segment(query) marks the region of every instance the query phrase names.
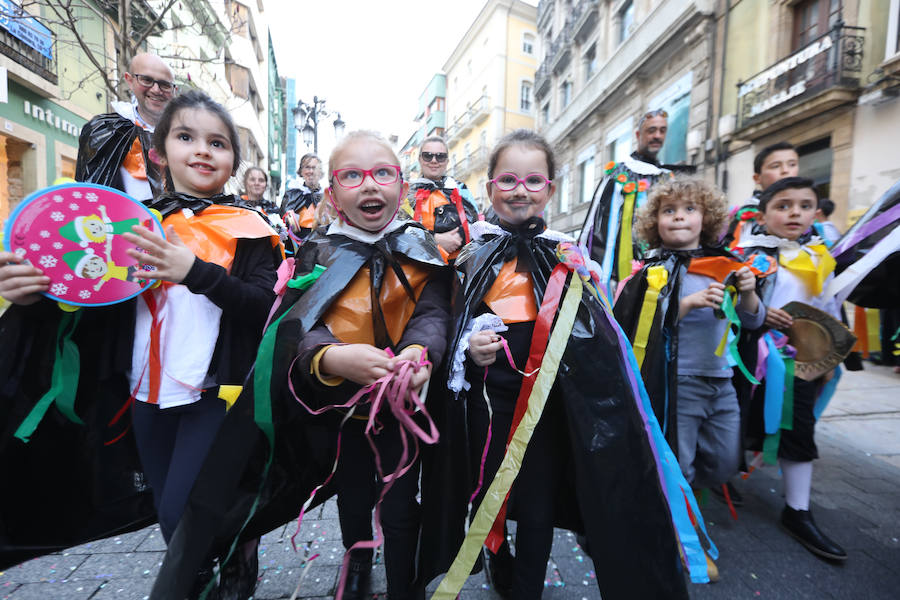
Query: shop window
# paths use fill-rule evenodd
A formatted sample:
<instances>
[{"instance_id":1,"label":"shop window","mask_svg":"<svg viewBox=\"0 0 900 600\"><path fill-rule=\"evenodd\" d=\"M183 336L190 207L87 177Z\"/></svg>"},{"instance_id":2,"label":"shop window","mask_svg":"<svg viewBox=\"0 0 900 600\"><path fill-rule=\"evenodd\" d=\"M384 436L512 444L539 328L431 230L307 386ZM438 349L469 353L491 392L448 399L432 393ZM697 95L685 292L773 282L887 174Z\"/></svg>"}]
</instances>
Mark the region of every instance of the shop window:
<instances>
[{"instance_id":1,"label":"shop window","mask_svg":"<svg viewBox=\"0 0 900 600\"><path fill-rule=\"evenodd\" d=\"M58 177L75 179L76 160L65 156L61 156L58 168Z\"/></svg>"},{"instance_id":2,"label":"shop window","mask_svg":"<svg viewBox=\"0 0 900 600\"><path fill-rule=\"evenodd\" d=\"M830 144L830 136L816 141L801 145L796 148L799 158L799 173L803 176L813 180L815 187L821 198L830 198L830 183L832 176L833 153Z\"/></svg>"},{"instance_id":3,"label":"shop window","mask_svg":"<svg viewBox=\"0 0 900 600\"><path fill-rule=\"evenodd\" d=\"M687 162L688 156L686 145L689 124L690 96L692 81L692 72L688 72L678 80L666 88L662 93L651 99L648 110L662 109L668 112L666 140L657 158L662 164L675 164Z\"/></svg>"}]
</instances>

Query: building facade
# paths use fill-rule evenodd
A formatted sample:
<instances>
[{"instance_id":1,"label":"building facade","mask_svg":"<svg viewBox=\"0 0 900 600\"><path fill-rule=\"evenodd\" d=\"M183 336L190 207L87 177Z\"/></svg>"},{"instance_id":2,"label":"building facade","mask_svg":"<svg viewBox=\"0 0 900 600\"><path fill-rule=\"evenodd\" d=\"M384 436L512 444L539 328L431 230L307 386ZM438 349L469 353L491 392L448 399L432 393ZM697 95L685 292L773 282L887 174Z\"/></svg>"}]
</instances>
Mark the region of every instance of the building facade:
<instances>
[{"instance_id":1,"label":"building facade","mask_svg":"<svg viewBox=\"0 0 900 600\"><path fill-rule=\"evenodd\" d=\"M284 171L286 141L285 137L287 121L284 108L286 98L283 80L279 74L272 41L270 33L267 37L268 45L268 108L267 112L268 128L268 162L269 184L267 192L270 198L274 201L280 199L285 172Z\"/></svg>"},{"instance_id":2,"label":"building facade","mask_svg":"<svg viewBox=\"0 0 900 600\"><path fill-rule=\"evenodd\" d=\"M635 150L635 130L641 116L649 110L664 109L668 114L668 138L658 158L662 163L694 165L703 173L708 148L704 141L710 138L714 62L714 0L542 0L538 6L537 24L543 50L534 85L538 129L558 151L557 192L545 215L555 230L573 233L580 229L596 187L603 175L603 165L610 161L620 161Z\"/></svg>"},{"instance_id":3,"label":"building facade","mask_svg":"<svg viewBox=\"0 0 900 600\"><path fill-rule=\"evenodd\" d=\"M889 0L804 0L792 3L763 0L744 0L740 3L720 2L718 14L722 60L721 113L716 123L721 162L717 162L717 180L736 204L752 193L752 157L763 147L779 141L789 141L798 148L801 175L813 178L821 196L832 198L837 207L832 219L842 230L900 176L892 142L900 135L900 106L897 101L900 60L897 44L898 4Z\"/></svg>"},{"instance_id":4,"label":"building facade","mask_svg":"<svg viewBox=\"0 0 900 600\"><path fill-rule=\"evenodd\" d=\"M107 111L107 92L102 80L97 76L84 53L77 46L72 33L63 27L48 27L22 10L19 4L10 0L4 0L0 5L0 140L0 225L6 220L21 200L31 193L49 185L59 177L70 177L74 175L79 134L82 127L94 114ZM109 37L104 24L87 6L76 9L81 18L77 26L82 35L97 42L101 49Z\"/></svg>"},{"instance_id":5,"label":"building facade","mask_svg":"<svg viewBox=\"0 0 900 600\"><path fill-rule=\"evenodd\" d=\"M534 77L539 49L536 25L537 8L518 0L489 0L444 65L447 85L446 112L446 135L450 152L449 174L466 183L481 208L485 207L488 159L491 147L505 134L515 128L534 128Z\"/></svg>"},{"instance_id":6,"label":"building facade","mask_svg":"<svg viewBox=\"0 0 900 600\"><path fill-rule=\"evenodd\" d=\"M422 142L426 137L434 135L444 137L446 129L446 75L442 73L436 73L420 95L417 113L415 119L417 127L398 152L406 179L419 178L418 150Z\"/></svg>"},{"instance_id":7,"label":"building facade","mask_svg":"<svg viewBox=\"0 0 900 600\"><path fill-rule=\"evenodd\" d=\"M191 0L174 4L167 14L168 26L161 35L148 40L149 49L168 61L182 87L195 87L204 91L228 110L238 129L242 163L236 178L229 185L231 193L239 191L244 170L253 165L269 172L269 71L268 30L264 16L263 1L213 0Z\"/></svg>"},{"instance_id":8,"label":"building facade","mask_svg":"<svg viewBox=\"0 0 900 600\"><path fill-rule=\"evenodd\" d=\"M285 97L286 101L282 109L285 121L285 137L286 141L285 146L285 179L286 187L297 178L297 172L299 165L298 147L300 148L299 134L293 126L293 119L291 109L296 106L298 99L296 93L296 79L287 77L284 81Z\"/></svg>"}]
</instances>

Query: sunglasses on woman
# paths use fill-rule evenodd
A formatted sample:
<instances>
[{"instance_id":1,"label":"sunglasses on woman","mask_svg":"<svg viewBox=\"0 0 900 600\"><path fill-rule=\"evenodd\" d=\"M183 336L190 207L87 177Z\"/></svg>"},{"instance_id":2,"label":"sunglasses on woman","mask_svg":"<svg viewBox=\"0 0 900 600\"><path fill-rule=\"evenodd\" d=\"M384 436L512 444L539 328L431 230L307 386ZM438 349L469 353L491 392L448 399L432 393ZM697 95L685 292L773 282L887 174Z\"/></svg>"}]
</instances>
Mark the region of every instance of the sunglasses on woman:
<instances>
[{"instance_id":1,"label":"sunglasses on woman","mask_svg":"<svg viewBox=\"0 0 900 600\"><path fill-rule=\"evenodd\" d=\"M425 152L421 152L420 156L421 156L424 162L435 162L442 163L448 161L448 153L444 152L440 153Z\"/></svg>"}]
</instances>

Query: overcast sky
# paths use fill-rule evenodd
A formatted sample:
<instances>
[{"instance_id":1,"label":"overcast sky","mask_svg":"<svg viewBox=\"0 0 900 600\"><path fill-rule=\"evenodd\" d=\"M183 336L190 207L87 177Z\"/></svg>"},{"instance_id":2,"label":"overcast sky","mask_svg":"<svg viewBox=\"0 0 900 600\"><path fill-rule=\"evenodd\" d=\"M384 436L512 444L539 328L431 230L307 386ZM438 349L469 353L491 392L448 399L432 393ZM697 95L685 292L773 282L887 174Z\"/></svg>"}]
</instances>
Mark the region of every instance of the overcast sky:
<instances>
[{"instance_id":1,"label":"overcast sky","mask_svg":"<svg viewBox=\"0 0 900 600\"><path fill-rule=\"evenodd\" d=\"M270 28L280 76L295 78L298 98L311 103L314 95L327 98L327 109L339 111L349 130L363 128L376 130L387 136L395 133L403 144L414 129L414 119L420 95L434 74L442 70L443 65L484 6L486 0L452 0L444 2L431 2L420 0L320 0L314 1L266 0L264 13ZM332 117L319 125L319 150L324 160L332 143L333 131ZM525 0L536 6L538 0Z\"/></svg>"}]
</instances>

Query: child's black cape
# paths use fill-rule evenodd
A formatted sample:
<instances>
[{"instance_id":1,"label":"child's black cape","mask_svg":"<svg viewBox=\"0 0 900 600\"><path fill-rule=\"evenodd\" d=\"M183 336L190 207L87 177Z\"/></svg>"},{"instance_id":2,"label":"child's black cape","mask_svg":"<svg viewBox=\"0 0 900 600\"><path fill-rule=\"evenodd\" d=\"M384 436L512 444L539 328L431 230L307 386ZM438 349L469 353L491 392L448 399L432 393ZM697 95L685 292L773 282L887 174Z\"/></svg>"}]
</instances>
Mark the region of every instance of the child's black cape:
<instances>
[{"instance_id":1,"label":"child's black cape","mask_svg":"<svg viewBox=\"0 0 900 600\"><path fill-rule=\"evenodd\" d=\"M334 463L340 415L329 414L313 418L293 397L288 387L288 376L300 340L315 326L364 265L369 265L373 272L390 268L388 255L401 255L427 267L441 268L445 266L431 234L415 223L411 222L384 236L378 244L369 244L340 235L325 236L319 229L299 249L294 270L295 281L312 272L317 264L327 268L306 292L289 286L267 332L275 335L274 350L267 359L260 353L239 397L229 411L194 486L182 518L168 546L168 551L150 597L157 599L183 598L188 594L198 571L212 554L223 558L240 530L240 540L251 540L297 517L309 494L328 477ZM266 361L271 369L270 390L275 456L264 479L269 454L269 440L254 419L258 408L253 377ZM334 490L324 489L316 495L316 505L328 499ZM304 398L308 405L316 406L317 398Z\"/></svg>"},{"instance_id":2,"label":"child's black cape","mask_svg":"<svg viewBox=\"0 0 900 600\"><path fill-rule=\"evenodd\" d=\"M610 327L597 300L585 290L559 369L559 374L548 401L562 404L568 429L573 465L560 465L572 475L562 495L571 497L559 504L572 509L567 515L558 510L555 519L559 526L586 533L597 569L597 579L603 598L688 598L671 520L641 416L629 386L624 359L620 353L616 333ZM469 453L480 453L481 448L468 448L466 432L466 391L454 399L444 385L437 385L447 394L442 415L432 413L441 431L440 443L424 457L422 482L423 524L420 559L420 581L423 585L448 569L462 543L472 478L468 471ZM530 263L535 292L539 304L554 266L558 266L557 241L518 231L511 235L487 235L465 246L455 265L462 275L454 309L455 336L447 354L449 364L467 323L475 314L505 262L517 256L519 266Z\"/></svg>"}]
</instances>

